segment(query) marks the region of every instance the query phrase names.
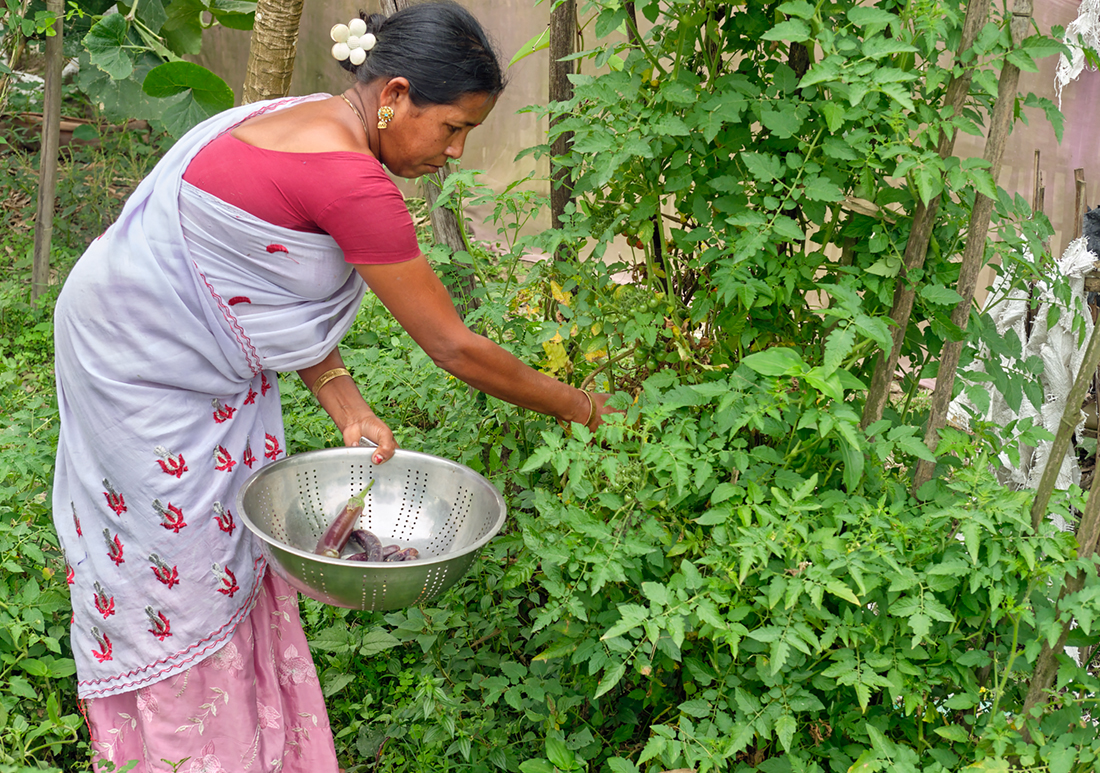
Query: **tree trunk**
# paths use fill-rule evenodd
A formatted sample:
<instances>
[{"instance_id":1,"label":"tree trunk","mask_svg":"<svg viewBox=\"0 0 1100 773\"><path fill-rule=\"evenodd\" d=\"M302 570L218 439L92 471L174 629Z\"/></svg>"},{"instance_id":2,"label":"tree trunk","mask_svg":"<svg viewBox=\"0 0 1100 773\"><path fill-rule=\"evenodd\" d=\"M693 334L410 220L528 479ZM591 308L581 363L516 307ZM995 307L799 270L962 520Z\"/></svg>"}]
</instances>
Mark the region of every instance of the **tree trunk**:
<instances>
[{"instance_id":1,"label":"tree trunk","mask_svg":"<svg viewBox=\"0 0 1100 773\"><path fill-rule=\"evenodd\" d=\"M34 302L45 290L49 284L50 256L58 168L58 160L61 108L61 81L64 55L62 45L64 0L47 0L47 10L56 14L53 36L47 38L45 46L46 66L45 72L42 138L40 153L40 176L35 227L35 241L32 268L32 286L31 297Z\"/></svg>"},{"instance_id":2,"label":"tree trunk","mask_svg":"<svg viewBox=\"0 0 1100 773\"><path fill-rule=\"evenodd\" d=\"M903 259L903 268L897 279L890 318L893 323L891 351L879 353L861 420L861 427L865 429L882 418L899 359L915 297L916 288L907 283L908 273L923 267L941 198L937 196L927 203L919 203L915 212ZM963 63L963 57L971 47L988 16L991 0L969 0L956 62L962 74L951 80L944 101L954 116L959 114L963 108L971 80L971 69ZM952 155L957 131L941 136L938 151L940 158L946 159Z\"/></svg>"},{"instance_id":3,"label":"tree trunk","mask_svg":"<svg viewBox=\"0 0 1100 773\"><path fill-rule=\"evenodd\" d=\"M242 100L245 104L263 100L284 97L289 94L295 58L300 19L304 0L258 0L251 39L246 76L243 88Z\"/></svg>"},{"instance_id":4,"label":"tree trunk","mask_svg":"<svg viewBox=\"0 0 1100 773\"><path fill-rule=\"evenodd\" d=\"M964 333L967 327L979 273L984 264L984 256L993 204L990 198L977 192L971 215L956 290L962 299L953 311L951 321ZM1013 121L1020 71L1018 67L1006 61L1002 70L984 155L994 182L998 179L1006 143ZM945 426L948 407L952 398L955 378L964 341L948 341L943 346L924 444L934 453L938 444L940 430ZM1015 0L1011 22L1012 43L1018 46L1029 31L1032 14L1032 0ZM935 464L921 459L915 468L912 486L913 494L932 478Z\"/></svg>"},{"instance_id":5,"label":"tree trunk","mask_svg":"<svg viewBox=\"0 0 1100 773\"><path fill-rule=\"evenodd\" d=\"M576 33L576 0L562 0L551 10L549 52L550 62L549 85L549 101L562 102L570 100L573 95L573 88L568 76L574 72L574 60L561 61L573 53ZM561 228L565 206L572 199L572 190L569 178L569 170L553 160L567 154L572 140L572 133L566 132L554 139L551 145L551 205L552 227ZM552 128L560 119L551 121ZM559 249L559 258L564 256Z\"/></svg>"}]
</instances>

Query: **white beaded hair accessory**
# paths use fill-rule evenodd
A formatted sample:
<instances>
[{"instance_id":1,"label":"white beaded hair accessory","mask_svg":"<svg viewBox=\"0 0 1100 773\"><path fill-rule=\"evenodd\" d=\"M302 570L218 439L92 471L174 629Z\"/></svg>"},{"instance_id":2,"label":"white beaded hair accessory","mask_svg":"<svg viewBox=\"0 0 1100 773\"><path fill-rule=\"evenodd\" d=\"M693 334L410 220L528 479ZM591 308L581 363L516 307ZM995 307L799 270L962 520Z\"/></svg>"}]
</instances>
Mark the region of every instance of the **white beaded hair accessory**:
<instances>
[{"instance_id":1,"label":"white beaded hair accessory","mask_svg":"<svg viewBox=\"0 0 1100 773\"><path fill-rule=\"evenodd\" d=\"M352 20L347 24L335 24L330 31L330 37L335 43L331 51L333 57L339 61L349 60L355 66L362 64L365 60L367 52L374 48L377 42L376 36L372 33L368 32L366 24L360 17Z\"/></svg>"}]
</instances>

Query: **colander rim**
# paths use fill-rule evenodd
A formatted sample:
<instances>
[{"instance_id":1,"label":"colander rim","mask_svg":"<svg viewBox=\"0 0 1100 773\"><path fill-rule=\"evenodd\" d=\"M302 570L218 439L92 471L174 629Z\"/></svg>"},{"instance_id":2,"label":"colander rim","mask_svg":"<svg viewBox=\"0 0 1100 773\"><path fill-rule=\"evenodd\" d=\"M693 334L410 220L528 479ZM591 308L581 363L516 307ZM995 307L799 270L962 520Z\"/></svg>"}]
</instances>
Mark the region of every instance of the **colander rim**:
<instances>
[{"instance_id":1,"label":"colander rim","mask_svg":"<svg viewBox=\"0 0 1100 773\"><path fill-rule=\"evenodd\" d=\"M501 493L488 479L467 466L453 460L427 453L397 448L393 459L423 458L456 470L486 489L499 507L499 512L487 534L463 549L438 556L423 557L411 562L352 562L342 559L329 557L296 548L272 537L260 529L250 518L244 505L244 501L248 491L276 468L299 463L318 456L362 456L372 465L371 457L376 449L355 446L318 449L290 455L264 466L252 473L240 487L235 498L238 513L250 533L271 547L302 558L346 569L362 568L394 570L426 567L449 562L481 549L499 533L507 517L507 508Z\"/></svg>"}]
</instances>

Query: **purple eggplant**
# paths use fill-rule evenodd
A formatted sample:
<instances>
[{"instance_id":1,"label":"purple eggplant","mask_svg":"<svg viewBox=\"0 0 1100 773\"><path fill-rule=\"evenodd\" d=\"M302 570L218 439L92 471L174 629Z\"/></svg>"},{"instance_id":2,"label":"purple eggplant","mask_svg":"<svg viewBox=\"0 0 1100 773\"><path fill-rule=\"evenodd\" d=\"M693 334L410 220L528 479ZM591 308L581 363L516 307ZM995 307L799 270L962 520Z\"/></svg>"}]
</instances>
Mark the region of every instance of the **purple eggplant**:
<instances>
[{"instance_id":1,"label":"purple eggplant","mask_svg":"<svg viewBox=\"0 0 1100 773\"><path fill-rule=\"evenodd\" d=\"M382 548L382 552L383 560L396 553L402 549L397 545L389 545Z\"/></svg>"},{"instance_id":2,"label":"purple eggplant","mask_svg":"<svg viewBox=\"0 0 1100 773\"><path fill-rule=\"evenodd\" d=\"M409 547L392 554L385 558L385 562L399 562L416 560L420 557L417 548Z\"/></svg>"},{"instance_id":3,"label":"purple eggplant","mask_svg":"<svg viewBox=\"0 0 1100 773\"><path fill-rule=\"evenodd\" d=\"M360 494L349 499L347 504L321 537L315 549L316 554L334 558L339 558L341 552L346 545L359 517L362 513L365 505L365 497L375 481L371 482Z\"/></svg>"},{"instance_id":4,"label":"purple eggplant","mask_svg":"<svg viewBox=\"0 0 1100 773\"><path fill-rule=\"evenodd\" d=\"M364 562L370 560L367 552L359 552L347 556L342 559L347 561Z\"/></svg>"},{"instance_id":5,"label":"purple eggplant","mask_svg":"<svg viewBox=\"0 0 1100 773\"><path fill-rule=\"evenodd\" d=\"M380 541L373 533L368 530L362 529L356 529L351 532L349 541L359 546L368 556L367 561L379 562L383 560L383 549Z\"/></svg>"}]
</instances>

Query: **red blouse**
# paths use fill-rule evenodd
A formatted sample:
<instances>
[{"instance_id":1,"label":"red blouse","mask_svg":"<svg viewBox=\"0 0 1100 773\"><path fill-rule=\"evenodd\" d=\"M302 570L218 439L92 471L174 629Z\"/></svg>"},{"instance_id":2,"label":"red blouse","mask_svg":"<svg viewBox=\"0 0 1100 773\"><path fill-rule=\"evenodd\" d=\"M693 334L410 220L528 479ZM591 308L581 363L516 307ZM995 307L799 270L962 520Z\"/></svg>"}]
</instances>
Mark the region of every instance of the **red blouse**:
<instances>
[{"instance_id":1,"label":"red blouse","mask_svg":"<svg viewBox=\"0 0 1100 773\"><path fill-rule=\"evenodd\" d=\"M272 151L247 144L227 132L203 147L190 163L183 177L187 182L267 222L293 230L329 234L336 240L348 263L383 264L407 261L420 255L413 222L399 190L374 157L349 151L310 153Z\"/></svg>"}]
</instances>

